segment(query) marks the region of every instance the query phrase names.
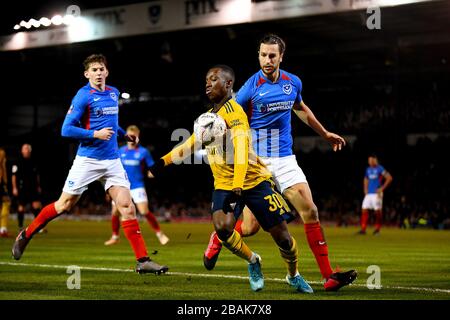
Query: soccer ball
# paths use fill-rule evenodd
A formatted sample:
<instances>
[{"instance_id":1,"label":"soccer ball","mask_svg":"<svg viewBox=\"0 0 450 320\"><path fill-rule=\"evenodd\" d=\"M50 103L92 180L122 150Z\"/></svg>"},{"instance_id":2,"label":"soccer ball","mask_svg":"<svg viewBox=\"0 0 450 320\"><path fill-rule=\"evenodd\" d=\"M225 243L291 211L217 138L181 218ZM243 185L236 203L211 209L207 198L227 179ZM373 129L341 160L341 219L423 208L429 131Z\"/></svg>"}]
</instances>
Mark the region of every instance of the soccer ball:
<instances>
[{"instance_id":1,"label":"soccer ball","mask_svg":"<svg viewBox=\"0 0 450 320\"><path fill-rule=\"evenodd\" d=\"M205 145L207 145L213 142L218 140L225 135L227 128L225 121L222 117L215 113L208 112L202 114L195 120L194 125L194 132L196 140L200 142Z\"/></svg>"}]
</instances>

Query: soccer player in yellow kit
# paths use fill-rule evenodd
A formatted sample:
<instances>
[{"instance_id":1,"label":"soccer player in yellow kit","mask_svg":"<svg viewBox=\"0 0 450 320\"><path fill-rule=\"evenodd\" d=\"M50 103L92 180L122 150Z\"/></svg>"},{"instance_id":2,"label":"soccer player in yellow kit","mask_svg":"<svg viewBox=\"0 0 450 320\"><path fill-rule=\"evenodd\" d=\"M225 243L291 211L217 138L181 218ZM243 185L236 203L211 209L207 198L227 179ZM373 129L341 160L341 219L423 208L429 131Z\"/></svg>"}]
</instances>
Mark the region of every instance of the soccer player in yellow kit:
<instances>
[{"instance_id":1,"label":"soccer player in yellow kit","mask_svg":"<svg viewBox=\"0 0 450 320\"><path fill-rule=\"evenodd\" d=\"M231 98L232 87L234 82L234 72L229 66L219 65L208 70L206 77L206 94L214 107L208 111L216 113L224 119L227 125L228 133L224 139L226 144L218 143L212 143L206 146L208 159L214 178L214 187L212 203L212 218L215 229L224 246L236 255L248 262L249 279L252 290L259 291L264 287L264 280L260 265L261 258L246 245L238 232L233 229L245 205L249 207L264 230L270 233L279 248L281 256L287 265L288 274L286 278L287 282L299 292L313 293L312 289L298 272L298 251L296 241L289 233L286 220L290 217L290 210L280 194L275 191L270 172L256 155L251 145L251 135L247 116L240 105ZM157 176L157 172L164 166L180 162L190 156L194 150L202 147L193 134L186 142L176 147L169 153L161 158L154 167L152 172Z\"/></svg>"}]
</instances>

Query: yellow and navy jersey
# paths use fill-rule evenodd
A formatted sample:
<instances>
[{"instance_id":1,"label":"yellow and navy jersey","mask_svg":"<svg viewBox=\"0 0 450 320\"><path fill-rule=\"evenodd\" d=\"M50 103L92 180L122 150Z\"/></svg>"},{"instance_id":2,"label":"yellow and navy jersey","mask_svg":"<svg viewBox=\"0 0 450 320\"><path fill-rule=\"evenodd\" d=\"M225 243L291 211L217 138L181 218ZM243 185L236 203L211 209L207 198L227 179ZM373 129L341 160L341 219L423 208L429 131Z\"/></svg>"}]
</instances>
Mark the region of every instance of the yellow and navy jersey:
<instances>
[{"instance_id":1,"label":"yellow and navy jersey","mask_svg":"<svg viewBox=\"0 0 450 320\"><path fill-rule=\"evenodd\" d=\"M222 190L231 190L235 188L241 188L245 190L251 189L263 181L271 178L271 174L266 167L257 156L252 147L251 140L251 134L247 116L240 105L235 101L229 98L217 112L225 121L227 128L227 133L223 141L213 143L205 147L209 164L214 177L214 188ZM195 148L200 146L195 140L195 136L193 134L185 143L175 148L169 153L162 158L166 165L173 163L174 159L183 159L189 156Z\"/></svg>"}]
</instances>

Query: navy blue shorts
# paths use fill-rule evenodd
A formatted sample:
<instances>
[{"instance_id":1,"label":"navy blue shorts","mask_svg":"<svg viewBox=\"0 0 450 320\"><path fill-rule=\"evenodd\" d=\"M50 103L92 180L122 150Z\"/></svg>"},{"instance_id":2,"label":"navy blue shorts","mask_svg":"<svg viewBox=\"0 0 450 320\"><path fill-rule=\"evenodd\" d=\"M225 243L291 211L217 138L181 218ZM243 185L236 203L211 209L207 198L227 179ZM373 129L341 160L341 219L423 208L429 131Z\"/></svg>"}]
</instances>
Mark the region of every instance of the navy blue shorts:
<instances>
[{"instance_id":1,"label":"navy blue shorts","mask_svg":"<svg viewBox=\"0 0 450 320\"><path fill-rule=\"evenodd\" d=\"M237 197L232 191L224 190L214 190L212 200L212 213L218 210L222 210L226 213L233 213L236 219L241 215L244 208L246 206L250 209L261 226L266 231L284 221L289 222L295 219L295 215L291 211L288 205L282 196L274 188L274 184L270 179L262 182L253 188L247 190L243 190L241 197Z\"/></svg>"}]
</instances>

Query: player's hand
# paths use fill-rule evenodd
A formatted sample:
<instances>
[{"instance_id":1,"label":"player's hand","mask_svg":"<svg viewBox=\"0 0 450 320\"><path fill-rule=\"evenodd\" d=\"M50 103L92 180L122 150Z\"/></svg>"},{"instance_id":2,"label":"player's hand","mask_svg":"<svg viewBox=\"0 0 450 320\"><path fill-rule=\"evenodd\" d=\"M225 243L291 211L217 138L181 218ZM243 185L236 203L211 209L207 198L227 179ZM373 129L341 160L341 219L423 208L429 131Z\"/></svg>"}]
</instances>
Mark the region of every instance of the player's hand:
<instances>
[{"instance_id":1,"label":"player's hand","mask_svg":"<svg viewBox=\"0 0 450 320\"><path fill-rule=\"evenodd\" d=\"M235 188L233 190L232 188L232 192L237 196L240 197L242 194L242 188Z\"/></svg>"},{"instance_id":2,"label":"player's hand","mask_svg":"<svg viewBox=\"0 0 450 320\"><path fill-rule=\"evenodd\" d=\"M383 188L378 188L377 190L377 194L381 196L382 194L383 196Z\"/></svg>"},{"instance_id":3,"label":"player's hand","mask_svg":"<svg viewBox=\"0 0 450 320\"><path fill-rule=\"evenodd\" d=\"M158 177L160 173L161 174L164 167L165 167L165 163L163 159L158 159L153 166L149 168L149 173L154 177Z\"/></svg>"},{"instance_id":4,"label":"player's hand","mask_svg":"<svg viewBox=\"0 0 450 320\"><path fill-rule=\"evenodd\" d=\"M19 194L18 189L17 188L13 188L13 196L17 197Z\"/></svg>"},{"instance_id":5,"label":"player's hand","mask_svg":"<svg viewBox=\"0 0 450 320\"><path fill-rule=\"evenodd\" d=\"M139 142L139 137L132 134L127 134L124 136L126 141L131 142L135 144L138 144Z\"/></svg>"},{"instance_id":6,"label":"player's hand","mask_svg":"<svg viewBox=\"0 0 450 320\"><path fill-rule=\"evenodd\" d=\"M150 178L155 178L155 177L150 170L147 172L147 177Z\"/></svg>"},{"instance_id":7,"label":"player's hand","mask_svg":"<svg viewBox=\"0 0 450 320\"><path fill-rule=\"evenodd\" d=\"M331 132L327 132L325 139L332 145L333 151L339 151L343 148L342 147L346 145L346 142L344 138L336 134Z\"/></svg>"},{"instance_id":8,"label":"player's hand","mask_svg":"<svg viewBox=\"0 0 450 320\"><path fill-rule=\"evenodd\" d=\"M234 188L230 194L228 194L225 200L225 203L228 205L237 204L242 195L242 188ZM234 207L230 207L233 209L234 211Z\"/></svg>"},{"instance_id":9,"label":"player's hand","mask_svg":"<svg viewBox=\"0 0 450 320\"><path fill-rule=\"evenodd\" d=\"M236 188L232 189L232 195L231 193L227 200L230 203L236 203L238 200L242 195L242 188Z\"/></svg>"},{"instance_id":10,"label":"player's hand","mask_svg":"<svg viewBox=\"0 0 450 320\"><path fill-rule=\"evenodd\" d=\"M111 128L113 127L105 127L107 128L102 128L104 129L94 131L94 138L100 139L105 141L110 140L114 133L114 130Z\"/></svg>"}]
</instances>

